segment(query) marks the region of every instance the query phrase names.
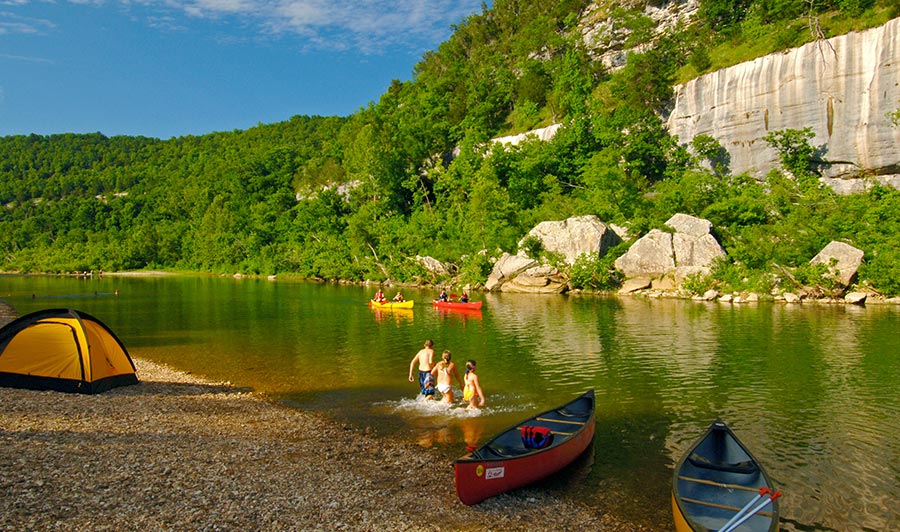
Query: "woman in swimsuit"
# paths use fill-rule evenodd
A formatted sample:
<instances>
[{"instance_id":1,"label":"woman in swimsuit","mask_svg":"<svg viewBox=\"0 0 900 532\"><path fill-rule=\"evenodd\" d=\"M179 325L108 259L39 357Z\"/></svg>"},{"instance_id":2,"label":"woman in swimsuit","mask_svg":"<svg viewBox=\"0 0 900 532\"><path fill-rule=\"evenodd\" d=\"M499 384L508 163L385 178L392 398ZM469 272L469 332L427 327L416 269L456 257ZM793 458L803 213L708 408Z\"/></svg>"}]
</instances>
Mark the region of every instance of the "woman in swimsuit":
<instances>
[{"instance_id":1,"label":"woman in swimsuit","mask_svg":"<svg viewBox=\"0 0 900 532\"><path fill-rule=\"evenodd\" d=\"M442 361L435 365L431 373L436 378L437 386L437 390L442 394L443 402L450 404L454 403L454 395L452 387L453 380L452 377L455 377L461 388L463 388L464 384L458 373L457 366L451 360L451 351L445 350L442 355Z\"/></svg>"},{"instance_id":2,"label":"woman in swimsuit","mask_svg":"<svg viewBox=\"0 0 900 532\"><path fill-rule=\"evenodd\" d=\"M463 394L463 399L469 403L468 409L476 409L485 405L485 398L478 377L475 372L476 370L476 361L469 359L466 364L465 386Z\"/></svg>"}]
</instances>

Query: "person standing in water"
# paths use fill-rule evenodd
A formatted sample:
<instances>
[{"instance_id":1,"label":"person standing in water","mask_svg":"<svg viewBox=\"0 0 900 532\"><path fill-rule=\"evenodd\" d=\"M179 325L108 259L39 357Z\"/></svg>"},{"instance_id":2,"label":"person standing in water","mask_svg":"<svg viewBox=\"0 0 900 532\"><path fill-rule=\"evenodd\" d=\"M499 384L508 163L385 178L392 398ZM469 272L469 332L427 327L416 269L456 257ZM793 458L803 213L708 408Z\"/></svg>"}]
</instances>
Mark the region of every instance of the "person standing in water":
<instances>
[{"instance_id":1,"label":"person standing in water","mask_svg":"<svg viewBox=\"0 0 900 532\"><path fill-rule=\"evenodd\" d=\"M485 399L476 371L476 360L469 359L466 364L465 387L463 393L463 400L469 403L467 409L475 409L485 406Z\"/></svg>"},{"instance_id":2,"label":"person standing in water","mask_svg":"<svg viewBox=\"0 0 900 532\"><path fill-rule=\"evenodd\" d=\"M442 352L442 361L436 364L432 370L432 375L435 376L437 384L437 390L441 393L443 402L450 404L454 403L454 395L452 386L454 377L459 384L461 389L465 386L458 373L457 366L451 360L451 353L448 349Z\"/></svg>"},{"instance_id":3,"label":"person standing in water","mask_svg":"<svg viewBox=\"0 0 900 532\"><path fill-rule=\"evenodd\" d=\"M431 371L434 365L434 358L433 341L429 339L424 342L424 347L420 349L410 362L409 373L409 381L414 383L414 377L413 375L414 369L418 364L418 375L421 394L427 399L433 399L434 395L434 386L426 387L426 379L433 381Z\"/></svg>"}]
</instances>

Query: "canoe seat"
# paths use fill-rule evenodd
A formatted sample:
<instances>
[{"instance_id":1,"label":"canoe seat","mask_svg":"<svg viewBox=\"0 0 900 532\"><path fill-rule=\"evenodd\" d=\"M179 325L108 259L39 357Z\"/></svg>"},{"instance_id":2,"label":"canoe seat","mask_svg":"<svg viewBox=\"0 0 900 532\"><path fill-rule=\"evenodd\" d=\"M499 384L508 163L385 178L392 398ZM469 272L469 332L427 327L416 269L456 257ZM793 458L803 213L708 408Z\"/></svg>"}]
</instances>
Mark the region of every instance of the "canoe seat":
<instances>
[{"instance_id":1,"label":"canoe seat","mask_svg":"<svg viewBox=\"0 0 900 532\"><path fill-rule=\"evenodd\" d=\"M735 463L711 460L695 453L689 456L688 460L695 466L699 468L716 470L726 472L744 474L750 474L758 472L758 466L753 462L749 460Z\"/></svg>"},{"instance_id":2,"label":"canoe seat","mask_svg":"<svg viewBox=\"0 0 900 532\"><path fill-rule=\"evenodd\" d=\"M556 411L559 415L566 417L575 417L584 418L589 415L589 410L579 410L575 411L564 408Z\"/></svg>"}]
</instances>

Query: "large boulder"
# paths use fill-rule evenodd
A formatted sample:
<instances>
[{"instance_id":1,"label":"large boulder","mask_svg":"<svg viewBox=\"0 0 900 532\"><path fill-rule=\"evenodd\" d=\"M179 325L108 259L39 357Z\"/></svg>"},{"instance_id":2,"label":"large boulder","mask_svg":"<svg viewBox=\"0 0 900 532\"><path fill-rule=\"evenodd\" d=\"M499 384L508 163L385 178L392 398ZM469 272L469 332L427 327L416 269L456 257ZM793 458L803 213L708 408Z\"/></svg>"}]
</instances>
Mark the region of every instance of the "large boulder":
<instances>
[{"instance_id":1,"label":"large boulder","mask_svg":"<svg viewBox=\"0 0 900 532\"><path fill-rule=\"evenodd\" d=\"M646 235L635 242L628 251L617 259L614 264L617 270L623 273L626 278L639 277L650 277L659 276L674 272L675 266L674 253L671 234L654 228Z\"/></svg>"},{"instance_id":2,"label":"large boulder","mask_svg":"<svg viewBox=\"0 0 900 532\"><path fill-rule=\"evenodd\" d=\"M629 250L615 261L615 267L627 278L673 276L677 284L694 274L706 275L715 260L726 255L724 250L711 233L712 224L707 220L683 214L676 214L665 223L676 232L670 233L655 229L634 243Z\"/></svg>"},{"instance_id":3,"label":"large boulder","mask_svg":"<svg viewBox=\"0 0 900 532\"><path fill-rule=\"evenodd\" d=\"M595 215L586 215L559 221L547 221L539 223L519 242L520 250L528 237L536 238L541 241L544 250L561 254L567 264L574 264L578 257L585 254L600 258L612 247L621 242L619 235L609 226L602 222Z\"/></svg>"},{"instance_id":4,"label":"large boulder","mask_svg":"<svg viewBox=\"0 0 900 532\"><path fill-rule=\"evenodd\" d=\"M688 236L701 237L711 234L712 224L710 221L685 214L677 213L668 220L665 225L674 229L676 233L680 233Z\"/></svg>"},{"instance_id":5,"label":"large boulder","mask_svg":"<svg viewBox=\"0 0 900 532\"><path fill-rule=\"evenodd\" d=\"M554 267L547 265L543 265L530 268L520 273L508 282L503 284L501 290L503 292L528 293L561 293L567 290L567 279Z\"/></svg>"},{"instance_id":6,"label":"large boulder","mask_svg":"<svg viewBox=\"0 0 900 532\"><path fill-rule=\"evenodd\" d=\"M864 255L863 251L843 242L832 241L821 250L809 263L813 265L818 264L826 264L829 268L829 275L832 277L844 287L850 286L855 278L862 261Z\"/></svg>"},{"instance_id":7,"label":"large boulder","mask_svg":"<svg viewBox=\"0 0 900 532\"><path fill-rule=\"evenodd\" d=\"M538 265L536 261L530 258L520 255L512 255L505 253L495 263L491 273L485 283L485 289L489 291L497 290L506 282L528 269Z\"/></svg>"}]
</instances>

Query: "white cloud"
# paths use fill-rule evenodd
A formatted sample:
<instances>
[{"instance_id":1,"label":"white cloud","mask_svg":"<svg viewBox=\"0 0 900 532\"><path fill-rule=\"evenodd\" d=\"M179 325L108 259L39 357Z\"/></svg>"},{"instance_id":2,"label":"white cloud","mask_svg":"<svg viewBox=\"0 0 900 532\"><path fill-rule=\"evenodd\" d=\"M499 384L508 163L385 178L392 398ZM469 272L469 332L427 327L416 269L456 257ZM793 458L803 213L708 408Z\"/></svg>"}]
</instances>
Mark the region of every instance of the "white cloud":
<instances>
[{"instance_id":1,"label":"white cloud","mask_svg":"<svg viewBox=\"0 0 900 532\"><path fill-rule=\"evenodd\" d=\"M48 59L40 57L28 56L17 55L9 54L0 54L0 59L4 59L12 61L20 62L33 63L52 63L52 61Z\"/></svg>"},{"instance_id":2,"label":"white cloud","mask_svg":"<svg viewBox=\"0 0 900 532\"><path fill-rule=\"evenodd\" d=\"M45 20L19 16L12 12L8 11L0 11L0 35L23 34L40 34L45 32L54 28L55 26L52 22Z\"/></svg>"},{"instance_id":3,"label":"white cloud","mask_svg":"<svg viewBox=\"0 0 900 532\"><path fill-rule=\"evenodd\" d=\"M449 35L451 25L459 22L464 17L480 10L482 0L203 0L165 0L164 6L179 10L188 16L212 20L230 18L238 20L245 26L255 26L263 37L298 35L304 38L310 47L334 49L355 48L364 52L377 52L385 45L409 44L418 47L422 40L432 43ZM130 0L150 7L153 0Z\"/></svg>"},{"instance_id":4,"label":"white cloud","mask_svg":"<svg viewBox=\"0 0 900 532\"><path fill-rule=\"evenodd\" d=\"M325 49L352 49L364 53L380 53L388 47L405 46L416 49L433 45L449 36L451 25L459 22L466 16L480 11L481 0L110 0L67 0L69 4L92 5L99 9L106 9L115 4L130 10L138 7L145 24L162 31L183 31L191 25L191 19L200 19L212 23L237 23L245 32L242 37L248 39L269 39L290 36L301 37L304 48ZM0 6L13 6L0 13L0 34L45 33L55 27L51 21L19 17L13 11L18 6L30 4L34 0L0 0Z\"/></svg>"}]
</instances>

